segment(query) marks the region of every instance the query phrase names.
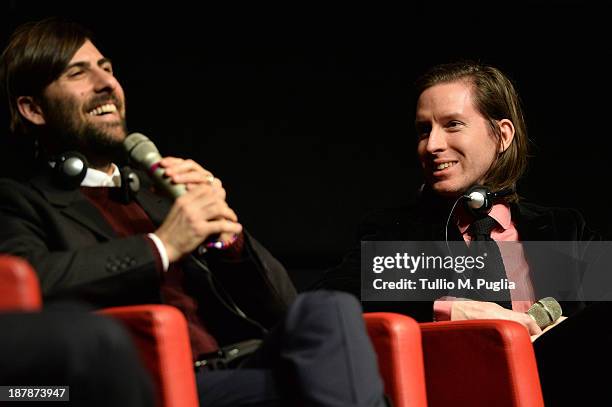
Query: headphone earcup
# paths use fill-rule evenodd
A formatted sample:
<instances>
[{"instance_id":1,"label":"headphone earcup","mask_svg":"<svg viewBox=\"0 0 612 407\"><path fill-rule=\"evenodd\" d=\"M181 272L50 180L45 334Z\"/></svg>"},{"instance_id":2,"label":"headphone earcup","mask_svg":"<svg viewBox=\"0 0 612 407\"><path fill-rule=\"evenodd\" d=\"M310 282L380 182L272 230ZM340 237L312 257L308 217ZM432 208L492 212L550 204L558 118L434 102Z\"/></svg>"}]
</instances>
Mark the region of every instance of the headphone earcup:
<instances>
[{"instance_id":1,"label":"headphone earcup","mask_svg":"<svg viewBox=\"0 0 612 407\"><path fill-rule=\"evenodd\" d=\"M138 176L134 170L128 166L124 166L124 167L120 169L121 181L121 199L125 204L129 204L140 188L140 180Z\"/></svg>"},{"instance_id":2,"label":"headphone earcup","mask_svg":"<svg viewBox=\"0 0 612 407\"><path fill-rule=\"evenodd\" d=\"M468 189L464 195L464 197L469 198L463 200L463 204L466 211L477 218L485 217L490 211L493 205L493 197L490 191L487 187L480 185L474 185Z\"/></svg>"},{"instance_id":3,"label":"headphone earcup","mask_svg":"<svg viewBox=\"0 0 612 407\"><path fill-rule=\"evenodd\" d=\"M53 175L56 184L62 188L70 190L78 188L85 177L88 169L88 164L84 155L74 151L70 151L60 155L54 160Z\"/></svg>"}]
</instances>

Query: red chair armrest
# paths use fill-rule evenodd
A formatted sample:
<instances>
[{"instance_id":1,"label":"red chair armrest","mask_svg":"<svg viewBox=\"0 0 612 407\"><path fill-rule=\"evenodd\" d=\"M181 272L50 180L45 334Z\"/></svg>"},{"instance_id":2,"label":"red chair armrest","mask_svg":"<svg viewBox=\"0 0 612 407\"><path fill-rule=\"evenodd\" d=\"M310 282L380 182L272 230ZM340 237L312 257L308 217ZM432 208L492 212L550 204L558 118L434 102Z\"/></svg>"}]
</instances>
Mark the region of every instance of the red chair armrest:
<instances>
[{"instance_id":1,"label":"red chair armrest","mask_svg":"<svg viewBox=\"0 0 612 407\"><path fill-rule=\"evenodd\" d=\"M368 333L377 354L379 370L384 381L386 394L390 397L396 407L405 407L409 406L418 407L427 405L423 363L423 356L421 344L421 333L418 325L413 319L403 315L391 313L365 313L364 317Z\"/></svg>"},{"instance_id":2,"label":"red chair armrest","mask_svg":"<svg viewBox=\"0 0 612 407\"><path fill-rule=\"evenodd\" d=\"M165 305L136 305L131 306L108 308L100 312L121 321L129 330L142 359L153 378L156 386L158 405L166 407L195 407L199 406L194 369L186 322L182 313L176 308Z\"/></svg>"},{"instance_id":3,"label":"red chair armrest","mask_svg":"<svg viewBox=\"0 0 612 407\"><path fill-rule=\"evenodd\" d=\"M498 320L473 320L429 323L421 324L428 401L430 406L487 406L540 407L544 405L534 352L527 330L520 323Z\"/></svg>"},{"instance_id":4,"label":"red chair armrest","mask_svg":"<svg viewBox=\"0 0 612 407\"><path fill-rule=\"evenodd\" d=\"M41 309L42 304L42 300L40 288L36 273L27 261L23 259L13 256L3 255L0 258L0 311L36 311Z\"/></svg>"}]
</instances>

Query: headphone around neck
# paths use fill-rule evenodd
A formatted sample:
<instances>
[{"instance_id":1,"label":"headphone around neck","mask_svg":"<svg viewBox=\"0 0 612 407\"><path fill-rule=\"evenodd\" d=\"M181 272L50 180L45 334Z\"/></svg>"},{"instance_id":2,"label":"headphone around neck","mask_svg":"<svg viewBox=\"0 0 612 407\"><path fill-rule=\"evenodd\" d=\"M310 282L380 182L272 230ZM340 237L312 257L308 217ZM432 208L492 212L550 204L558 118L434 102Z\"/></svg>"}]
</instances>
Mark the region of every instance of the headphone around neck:
<instances>
[{"instance_id":1,"label":"headphone around neck","mask_svg":"<svg viewBox=\"0 0 612 407\"><path fill-rule=\"evenodd\" d=\"M467 190L461 197L464 207L468 213L472 214L475 218L481 218L485 216L490 212L493 205L496 200L512 194L514 190L509 188L494 192L491 192L488 187L480 185L474 185Z\"/></svg>"},{"instance_id":2,"label":"headphone around neck","mask_svg":"<svg viewBox=\"0 0 612 407\"><path fill-rule=\"evenodd\" d=\"M84 155L75 151L68 151L53 157L49 162L52 173L52 177L55 184L62 189L71 190L78 188L85 177L88 169L88 162Z\"/></svg>"},{"instance_id":3,"label":"headphone around neck","mask_svg":"<svg viewBox=\"0 0 612 407\"><path fill-rule=\"evenodd\" d=\"M448 245L448 230L451 218L457 204L462 201L465 210L477 219L485 217L490 212L495 201L500 198L513 194L514 190L509 188L494 192L491 192L488 187L480 185L475 185L467 189L465 193L458 198L453 205L446 221L445 230L445 239L449 253L450 253L450 248Z\"/></svg>"},{"instance_id":4,"label":"headphone around neck","mask_svg":"<svg viewBox=\"0 0 612 407\"><path fill-rule=\"evenodd\" d=\"M79 188L87 173L88 167L88 162L85 156L78 152L74 151L69 151L53 157L49 162L52 173L53 182L59 187L66 190L73 190ZM121 184L121 199L125 204L130 203L135 193L140 189L140 179L134 170L127 166L120 168Z\"/></svg>"}]
</instances>

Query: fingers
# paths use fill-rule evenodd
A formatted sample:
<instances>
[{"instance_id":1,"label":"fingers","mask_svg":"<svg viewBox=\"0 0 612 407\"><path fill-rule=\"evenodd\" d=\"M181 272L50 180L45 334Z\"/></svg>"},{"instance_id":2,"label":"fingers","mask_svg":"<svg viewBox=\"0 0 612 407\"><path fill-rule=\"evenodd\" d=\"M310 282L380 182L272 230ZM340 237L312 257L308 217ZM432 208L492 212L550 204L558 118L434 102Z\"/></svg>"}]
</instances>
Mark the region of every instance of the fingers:
<instances>
[{"instance_id":1,"label":"fingers","mask_svg":"<svg viewBox=\"0 0 612 407\"><path fill-rule=\"evenodd\" d=\"M226 235L228 234L233 235L241 233L243 228L241 224L224 218L218 218L213 220L199 219L191 223L190 227L193 231L197 239L198 244L213 235ZM191 247L192 250L195 247Z\"/></svg>"},{"instance_id":2,"label":"fingers","mask_svg":"<svg viewBox=\"0 0 612 407\"><path fill-rule=\"evenodd\" d=\"M164 157L159 163L162 167L166 169L166 172L174 173L179 172L186 172L192 170L204 170L198 163L193 160L189 159L185 159L173 157Z\"/></svg>"},{"instance_id":3,"label":"fingers","mask_svg":"<svg viewBox=\"0 0 612 407\"><path fill-rule=\"evenodd\" d=\"M216 179L211 173L207 172L201 173L203 172L189 171L191 172L175 173L177 174L167 175L176 183L185 184L189 186L191 184L196 185L205 184L210 185L214 185ZM219 181L215 185L220 186Z\"/></svg>"},{"instance_id":4,"label":"fingers","mask_svg":"<svg viewBox=\"0 0 612 407\"><path fill-rule=\"evenodd\" d=\"M212 235L228 233L229 234L238 234L242 232L242 225L238 223L230 221L223 219L207 222L201 225L202 229L202 235L207 237Z\"/></svg>"},{"instance_id":5,"label":"fingers","mask_svg":"<svg viewBox=\"0 0 612 407\"><path fill-rule=\"evenodd\" d=\"M202 213L202 218L208 220L225 219L233 222L237 222L238 220L236 213L225 203L216 202L203 208Z\"/></svg>"},{"instance_id":6,"label":"fingers","mask_svg":"<svg viewBox=\"0 0 612 407\"><path fill-rule=\"evenodd\" d=\"M194 205L200 208L206 206L215 201L221 201L225 202L226 197L226 193L225 189L219 186L212 186L205 184L202 184L189 188L187 193L179 198L179 200L186 201L185 204L190 205Z\"/></svg>"},{"instance_id":7,"label":"fingers","mask_svg":"<svg viewBox=\"0 0 612 407\"><path fill-rule=\"evenodd\" d=\"M217 240L224 242L228 244L230 244L236 240L238 235L239 234L233 233L222 233L220 234L219 235L219 239Z\"/></svg>"},{"instance_id":8,"label":"fingers","mask_svg":"<svg viewBox=\"0 0 612 407\"><path fill-rule=\"evenodd\" d=\"M169 156L162 158L159 162L159 164L165 168L173 165L174 164L184 161L183 159L178 158L170 156Z\"/></svg>"},{"instance_id":9,"label":"fingers","mask_svg":"<svg viewBox=\"0 0 612 407\"><path fill-rule=\"evenodd\" d=\"M521 315L521 320L517 321L524 325L528 329L530 336L539 335L542 333L542 330L537 324L533 318L526 314L518 314Z\"/></svg>"},{"instance_id":10,"label":"fingers","mask_svg":"<svg viewBox=\"0 0 612 407\"><path fill-rule=\"evenodd\" d=\"M185 213L191 220L210 220L223 218L235 222L239 221L237 215L228 205L225 201L225 192L223 188L213 188L207 185L201 185L200 187L193 190L178 198L175 204L181 212Z\"/></svg>"},{"instance_id":11,"label":"fingers","mask_svg":"<svg viewBox=\"0 0 612 407\"><path fill-rule=\"evenodd\" d=\"M528 331L530 336L539 335L543 332L532 317L525 313L510 310L500 307L501 311L498 318L511 320L519 323L525 327Z\"/></svg>"},{"instance_id":12,"label":"fingers","mask_svg":"<svg viewBox=\"0 0 612 407\"><path fill-rule=\"evenodd\" d=\"M222 188L222 183L220 179L215 177L211 174L206 174L203 179L199 176L193 176L193 178L190 174L188 179L186 175L184 179L188 180L181 183L186 184L187 189L190 190L194 189L202 185L208 185L213 187ZM176 179L183 179L183 176L181 176Z\"/></svg>"},{"instance_id":13,"label":"fingers","mask_svg":"<svg viewBox=\"0 0 612 407\"><path fill-rule=\"evenodd\" d=\"M160 165L164 168L165 174L167 176L175 183L185 184L189 187L192 184L205 184L221 186L221 182L217 180L211 172L206 170L198 163L190 159L182 159L174 157L165 157L160 161Z\"/></svg>"}]
</instances>

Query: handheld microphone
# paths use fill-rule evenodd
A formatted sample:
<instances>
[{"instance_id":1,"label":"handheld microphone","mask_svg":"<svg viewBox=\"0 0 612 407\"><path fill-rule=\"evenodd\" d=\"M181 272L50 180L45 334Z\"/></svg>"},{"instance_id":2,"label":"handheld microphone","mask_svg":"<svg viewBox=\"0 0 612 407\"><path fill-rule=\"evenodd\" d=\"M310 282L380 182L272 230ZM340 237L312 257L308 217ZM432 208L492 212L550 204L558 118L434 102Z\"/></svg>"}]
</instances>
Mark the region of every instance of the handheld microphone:
<instances>
[{"instance_id":1,"label":"handheld microphone","mask_svg":"<svg viewBox=\"0 0 612 407\"><path fill-rule=\"evenodd\" d=\"M185 184L175 184L169 178L164 175L165 171L158 163L163 159L154 143L147 137L140 133L130 133L123 142L123 146L129 157L133 162L151 175L157 185L171 198L175 199L186 193L187 190ZM199 253L205 252L207 248L220 248L224 247L224 243L219 240L220 235L216 234L209 237L204 244L197 249Z\"/></svg>"},{"instance_id":2,"label":"handheld microphone","mask_svg":"<svg viewBox=\"0 0 612 407\"><path fill-rule=\"evenodd\" d=\"M150 174L156 183L166 194L175 199L182 195L186 192L186 186L183 184L176 184L172 182L170 178L164 176L165 171L159 164L162 158L155 144L147 137L140 133L132 133L126 137L123 143L124 148L132 161Z\"/></svg>"},{"instance_id":3,"label":"handheld microphone","mask_svg":"<svg viewBox=\"0 0 612 407\"><path fill-rule=\"evenodd\" d=\"M532 305L526 313L533 319L542 330L556 322L562 314L562 309L559 303L553 297L547 297L542 299L541 299Z\"/></svg>"}]
</instances>

